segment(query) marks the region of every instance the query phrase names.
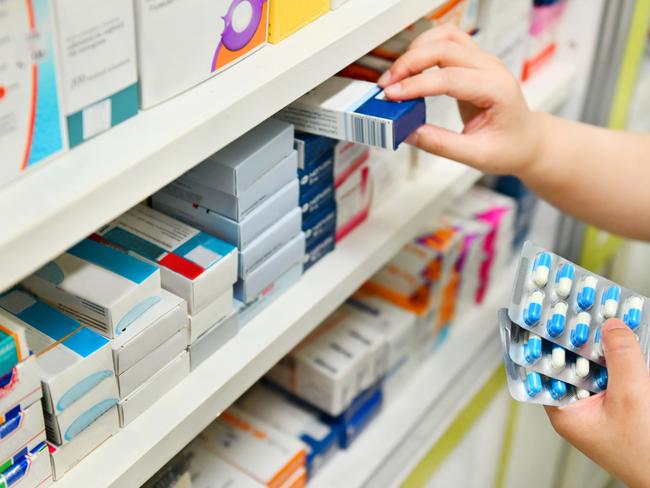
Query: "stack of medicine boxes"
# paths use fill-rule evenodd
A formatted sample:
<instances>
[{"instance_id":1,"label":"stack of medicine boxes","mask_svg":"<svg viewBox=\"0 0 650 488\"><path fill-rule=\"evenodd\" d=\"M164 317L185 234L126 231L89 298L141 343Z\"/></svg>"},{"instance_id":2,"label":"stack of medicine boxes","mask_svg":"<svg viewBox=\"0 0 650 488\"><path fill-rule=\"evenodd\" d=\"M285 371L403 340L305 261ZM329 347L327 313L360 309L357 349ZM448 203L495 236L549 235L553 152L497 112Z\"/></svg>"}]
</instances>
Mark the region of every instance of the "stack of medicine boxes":
<instances>
[{"instance_id":1,"label":"stack of medicine boxes","mask_svg":"<svg viewBox=\"0 0 650 488\"><path fill-rule=\"evenodd\" d=\"M302 211L302 227L306 240L306 253L304 267L305 272L323 257L334 249L336 240L336 203L334 185L334 151L337 141L326 137L296 131L295 138L295 146L298 157L298 174L300 185L300 204Z\"/></svg>"},{"instance_id":2,"label":"stack of medicine boxes","mask_svg":"<svg viewBox=\"0 0 650 488\"><path fill-rule=\"evenodd\" d=\"M370 155L370 147L345 141L339 141L334 148L334 179L337 208L336 231L336 240L340 241L368 218L371 200L370 172L368 162Z\"/></svg>"},{"instance_id":3,"label":"stack of medicine boxes","mask_svg":"<svg viewBox=\"0 0 650 488\"><path fill-rule=\"evenodd\" d=\"M36 364L34 378L41 383L43 394L42 408L45 415L45 425L50 449L54 478L58 479L75 464L101 443L117 431L119 427L117 410L118 393L109 340L53 307L39 300L25 291L15 289L0 297L0 315L4 322L11 322L24 330L28 346L33 352ZM25 425L30 430L32 409L38 408L40 417L41 406L34 405L26 410ZM36 438L40 426L28 438ZM18 378L19 383L27 378Z\"/></svg>"},{"instance_id":4,"label":"stack of medicine boxes","mask_svg":"<svg viewBox=\"0 0 650 488\"><path fill-rule=\"evenodd\" d=\"M269 297L287 281L296 281L301 274L305 248L305 237L301 230L301 211L299 207L299 184L297 178L297 155L293 149L294 137L293 125L269 118L153 196L153 206L159 210L191 224L236 246L239 250L239 279L235 286L235 298L245 306L240 312L240 324L243 325L269 301Z\"/></svg>"},{"instance_id":5,"label":"stack of medicine boxes","mask_svg":"<svg viewBox=\"0 0 650 488\"><path fill-rule=\"evenodd\" d=\"M120 375L120 392L128 404L129 400L138 404L123 411L132 418L153 402L189 372L193 349L208 349L202 357L207 357L237 333L238 326L233 309L233 285L237 279L237 252L235 247L144 205L138 205L98 231L98 237L160 267L162 287L161 301L142 315L128 331L115 340L115 363ZM138 392L141 399L130 398ZM190 355L184 350L190 345Z\"/></svg>"},{"instance_id":6,"label":"stack of medicine boxes","mask_svg":"<svg viewBox=\"0 0 650 488\"><path fill-rule=\"evenodd\" d=\"M55 478L58 478L119 428L118 402L119 397L113 362L110 342L83 328L80 324L90 327L110 340L128 331L141 315L161 301L160 271L158 267L92 239L85 239L23 281L22 286L52 307L44 307L38 302L23 311L19 302L11 304L16 314L33 328L40 330L38 345L29 345L36 351L43 351L43 344L50 347L62 339L69 350L67 355L52 356L52 365L44 365L51 351L38 355L44 383L49 376L58 377L57 371L70 361L84 361L83 369L86 375L83 380L77 380L78 387L65 386L62 397L51 401L52 414L48 423L48 439L52 445L51 452ZM69 323L61 313L54 317L55 307L75 320ZM48 311L47 321L43 316L41 309ZM66 342L75 332L71 345ZM104 365L106 354L110 364Z\"/></svg>"},{"instance_id":7,"label":"stack of medicine boxes","mask_svg":"<svg viewBox=\"0 0 650 488\"><path fill-rule=\"evenodd\" d=\"M30 354L25 328L15 319L0 309L0 339L2 354L0 358L0 414L3 418L0 427L0 479L20 481L22 486L29 488L39 486L45 487L51 484L52 472L47 447L43 411L40 400L42 396L37 360L34 354Z\"/></svg>"}]
</instances>

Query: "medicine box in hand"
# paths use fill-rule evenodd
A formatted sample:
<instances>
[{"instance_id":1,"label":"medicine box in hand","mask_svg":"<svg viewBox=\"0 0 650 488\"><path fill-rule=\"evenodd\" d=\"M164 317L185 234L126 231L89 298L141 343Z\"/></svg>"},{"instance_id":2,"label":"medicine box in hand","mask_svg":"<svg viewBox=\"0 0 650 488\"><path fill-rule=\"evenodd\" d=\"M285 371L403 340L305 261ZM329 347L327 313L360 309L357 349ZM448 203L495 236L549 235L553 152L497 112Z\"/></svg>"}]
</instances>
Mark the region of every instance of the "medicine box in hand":
<instances>
[{"instance_id":1,"label":"medicine box in hand","mask_svg":"<svg viewBox=\"0 0 650 488\"><path fill-rule=\"evenodd\" d=\"M291 123L299 130L338 139L382 148L395 150L412 132L425 123L426 109L424 99L396 102L385 99L382 90L374 83L338 77L333 77L328 80L279 112L276 116Z\"/></svg>"},{"instance_id":2,"label":"medicine box in hand","mask_svg":"<svg viewBox=\"0 0 650 488\"><path fill-rule=\"evenodd\" d=\"M47 264L22 282L23 286L43 300L58 308L88 326L109 338L117 337L124 331L143 313L160 300L160 272L158 266L145 261L91 239L85 239Z\"/></svg>"},{"instance_id":3,"label":"medicine box in hand","mask_svg":"<svg viewBox=\"0 0 650 488\"><path fill-rule=\"evenodd\" d=\"M135 4L138 59L140 78L141 102L143 108L149 108L194 86L252 53L267 42L268 0L255 0L243 2L239 0L200 0L191 2L179 1L137 0Z\"/></svg>"},{"instance_id":4,"label":"medicine box in hand","mask_svg":"<svg viewBox=\"0 0 650 488\"><path fill-rule=\"evenodd\" d=\"M0 317L5 317L10 314L18 320L25 329L29 345L36 355L44 394L43 404L45 411L54 414L61 413L103 383L113 385L109 390L117 396L111 349L108 340L65 314L21 290L14 290L0 297Z\"/></svg>"},{"instance_id":5,"label":"medicine box in hand","mask_svg":"<svg viewBox=\"0 0 650 488\"><path fill-rule=\"evenodd\" d=\"M237 251L235 247L214 237L142 204L133 208L98 231L99 236L114 245L160 266L162 286L187 301L189 314L198 313L234 284L237 278Z\"/></svg>"}]
</instances>

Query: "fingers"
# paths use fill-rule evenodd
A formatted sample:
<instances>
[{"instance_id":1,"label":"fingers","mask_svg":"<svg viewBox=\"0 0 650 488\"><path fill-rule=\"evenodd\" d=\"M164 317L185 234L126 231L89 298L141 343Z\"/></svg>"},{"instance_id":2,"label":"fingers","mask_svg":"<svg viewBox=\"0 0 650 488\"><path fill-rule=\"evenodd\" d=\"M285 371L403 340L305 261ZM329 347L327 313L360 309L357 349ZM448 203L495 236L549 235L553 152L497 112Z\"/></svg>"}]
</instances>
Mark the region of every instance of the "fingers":
<instances>
[{"instance_id":1,"label":"fingers","mask_svg":"<svg viewBox=\"0 0 650 488\"><path fill-rule=\"evenodd\" d=\"M476 46L472 39L468 34L451 24L442 24L444 25L428 30L419 36L410 44L409 49L413 49L438 42L443 41L450 41L469 47L474 47Z\"/></svg>"},{"instance_id":2,"label":"fingers","mask_svg":"<svg viewBox=\"0 0 650 488\"><path fill-rule=\"evenodd\" d=\"M633 333L625 323L618 319L610 319L604 325L602 331L602 340L608 372L608 379L607 400L626 402L631 398L636 397L641 389L648 388L648 371L638 342Z\"/></svg>"},{"instance_id":3,"label":"fingers","mask_svg":"<svg viewBox=\"0 0 650 488\"><path fill-rule=\"evenodd\" d=\"M379 85L383 87L396 83L410 76L419 74L426 69L431 68L436 66L441 67L453 66L471 68L478 68L481 64L480 57L472 54L473 50L448 41L443 41L438 43L420 48L409 50L396 61L386 73L379 79Z\"/></svg>"},{"instance_id":4,"label":"fingers","mask_svg":"<svg viewBox=\"0 0 650 488\"><path fill-rule=\"evenodd\" d=\"M471 166L480 168L484 162L485 158L481 145L468 140L470 136L456 133L452 131L439 127L431 125L424 125L414 132L407 140L408 143L430 153L449 159L462 162Z\"/></svg>"},{"instance_id":5,"label":"fingers","mask_svg":"<svg viewBox=\"0 0 650 488\"><path fill-rule=\"evenodd\" d=\"M437 70L432 70L406 79L385 88L385 95L392 100L406 100L421 97L448 95L459 100L472 102L475 106L481 108L490 106L494 101L492 94L494 83L486 82L490 76L477 70L465 68L445 68Z\"/></svg>"}]
</instances>

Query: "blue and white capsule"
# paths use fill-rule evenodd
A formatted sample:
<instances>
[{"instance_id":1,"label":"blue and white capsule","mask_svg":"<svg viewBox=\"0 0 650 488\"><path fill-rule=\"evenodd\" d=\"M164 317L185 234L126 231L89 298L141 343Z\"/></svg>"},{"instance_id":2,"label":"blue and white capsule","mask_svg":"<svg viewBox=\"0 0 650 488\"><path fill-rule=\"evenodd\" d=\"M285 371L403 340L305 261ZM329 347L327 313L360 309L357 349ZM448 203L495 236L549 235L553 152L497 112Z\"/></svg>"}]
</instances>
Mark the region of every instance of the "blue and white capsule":
<instances>
[{"instance_id":1,"label":"blue and white capsule","mask_svg":"<svg viewBox=\"0 0 650 488\"><path fill-rule=\"evenodd\" d=\"M577 377L582 379L586 378L589 374L590 370L590 361L583 357L577 357L575 364L575 373Z\"/></svg>"},{"instance_id":2,"label":"blue and white capsule","mask_svg":"<svg viewBox=\"0 0 650 488\"><path fill-rule=\"evenodd\" d=\"M541 375L539 373L530 371L532 372L528 372L525 381L525 388L527 393L529 397L533 398L541 392L543 387Z\"/></svg>"},{"instance_id":3,"label":"blue and white capsule","mask_svg":"<svg viewBox=\"0 0 650 488\"><path fill-rule=\"evenodd\" d=\"M565 368L566 364L566 352L564 348L560 346L553 346L551 353L551 369L555 372L561 372Z\"/></svg>"},{"instance_id":4,"label":"blue and white capsule","mask_svg":"<svg viewBox=\"0 0 650 488\"><path fill-rule=\"evenodd\" d=\"M552 398L557 401L562 399L566 396L567 392L567 385L562 381L555 379L551 379L548 386L548 390Z\"/></svg>"},{"instance_id":5,"label":"blue and white capsule","mask_svg":"<svg viewBox=\"0 0 650 488\"><path fill-rule=\"evenodd\" d=\"M582 388L578 388L577 390L576 388L576 396L578 400L582 400L590 397L591 395L591 393L587 390Z\"/></svg>"},{"instance_id":6,"label":"blue and white capsule","mask_svg":"<svg viewBox=\"0 0 650 488\"><path fill-rule=\"evenodd\" d=\"M529 334L528 340L524 345L524 358L528 364L532 364L539 360L542 355L542 339L538 336L533 334Z\"/></svg>"},{"instance_id":7,"label":"blue and white capsule","mask_svg":"<svg viewBox=\"0 0 650 488\"><path fill-rule=\"evenodd\" d=\"M591 309L595 302L596 298L596 293L597 279L592 276L588 276L582 281L580 289L578 292L576 301L579 309L585 311Z\"/></svg>"},{"instance_id":8,"label":"blue and white capsule","mask_svg":"<svg viewBox=\"0 0 650 488\"><path fill-rule=\"evenodd\" d=\"M570 338L570 342L575 348L579 348L584 346L588 342L590 331L590 327L591 317L589 313L585 312L580 312L577 316L575 326L571 331Z\"/></svg>"},{"instance_id":9,"label":"blue and white capsule","mask_svg":"<svg viewBox=\"0 0 650 488\"><path fill-rule=\"evenodd\" d=\"M642 314L643 303L643 299L639 297L633 296L628 299L625 304L625 310L623 316L623 320L630 329L635 330L638 328L641 322Z\"/></svg>"},{"instance_id":10,"label":"blue and white capsule","mask_svg":"<svg viewBox=\"0 0 650 488\"><path fill-rule=\"evenodd\" d=\"M607 388L608 380L608 373L607 369L603 368L602 367L598 373L597 373L594 382L595 380L595 385L597 389L601 391L606 389Z\"/></svg>"},{"instance_id":11,"label":"blue and white capsule","mask_svg":"<svg viewBox=\"0 0 650 488\"><path fill-rule=\"evenodd\" d=\"M528 297L528 303L524 311L524 315L523 319L525 323L529 326L533 326L537 324L541 318L544 298L544 294L540 291L535 291Z\"/></svg>"},{"instance_id":12,"label":"blue and white capsule","mask_svg":"<svg viewBox=\"0 0 650 488\"><path fill-rule=\"evenodd\" d=\"M603 357L604 355L604 351L602 343L602 330L600 327L595 331L594 338L594 345L593 350L597 357Z\"/></svg>"},{"instance_id":13,"label":"blue and white capsule","mask_svg":"<svg viewBox=\"0 0 650 488\"><path fill-rule=\"evenodd\" d=\"M601 312L604 318L607 319L615 317L617 312L620 299L620 295L621 291L619 287L613 285L608 287L604 292L601 298Z\"/></svg>"},{"instance_id":14,"label":"blue and white capsule","mask_svg":"<svg viewBox=\"0 0 650 488\"><path fill-rule=\"evenodd\" d=\"M561 266L557 273L555 277L555 291L559 298L566 299L570 295L573 283L575 273L575 269L573 264L567 263Z\"/></svg>"},{"instance_id":15,"label":"blue and white capsule","mask_svg":"<svg viewBox=\"0 0 650 488\"><path fill-rule=\"evenodd\" d=\"M552 263L552 258L550 253L546 252L541 252L536 257L533 264L531 279L536 286L540 288L544 288L548 282L548 280Z\"/></svg>"},{"instance_id":16,"label":"blue and white capsule","mask_svg":"<svg viewBox=\"0 0 650 488\"><path fill-rule=\"evenodd\" d=\"M564 332L566 324L566 317L568 309L568 305L564 302L559 302L553 307L551 316L548 320L546 326L548 335L554 338L560 336Z\"/></svg>"}]
</instances>

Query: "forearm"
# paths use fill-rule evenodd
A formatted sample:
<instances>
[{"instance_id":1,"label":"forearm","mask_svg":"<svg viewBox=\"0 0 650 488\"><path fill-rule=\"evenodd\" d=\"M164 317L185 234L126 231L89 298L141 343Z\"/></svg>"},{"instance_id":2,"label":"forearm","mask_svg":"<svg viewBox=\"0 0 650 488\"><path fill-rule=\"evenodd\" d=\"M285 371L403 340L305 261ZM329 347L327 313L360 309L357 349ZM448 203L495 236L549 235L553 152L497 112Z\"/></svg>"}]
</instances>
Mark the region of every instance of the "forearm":
<instances>
[{"instance_id":1,"label":"forearm","mask_svg":"<svg viewBox=\"0 0 650 488\"><path fill-rule=\"evenodd\" d=\"M635 134L610 130L573 122L544 114L533 114L538 119L540 131L540 146L537 150L535 160L524 167L519 175L530 189L560 209L600 228L628 237L650 241L650 218L645 217L650 210L650 136L645 134Z\"/></svg>"}]
</instances>

